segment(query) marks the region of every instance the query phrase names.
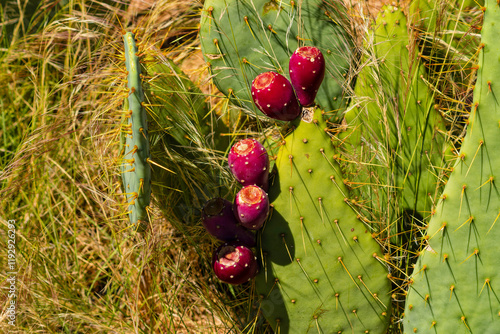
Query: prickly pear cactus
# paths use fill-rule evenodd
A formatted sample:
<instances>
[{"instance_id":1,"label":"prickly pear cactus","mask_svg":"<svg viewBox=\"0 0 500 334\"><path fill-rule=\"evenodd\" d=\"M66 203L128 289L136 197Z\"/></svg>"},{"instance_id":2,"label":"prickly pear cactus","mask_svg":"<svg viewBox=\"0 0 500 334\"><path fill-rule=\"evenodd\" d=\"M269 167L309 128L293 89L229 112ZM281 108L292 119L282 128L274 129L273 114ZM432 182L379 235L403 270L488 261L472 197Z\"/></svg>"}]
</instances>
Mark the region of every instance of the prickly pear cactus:
<instances>
[{"instance_id":1,"label":"prickly pear cactus","mask_svg":"<svg viewBox=\"0 0 500 334\"><path fill-rule=\"evenodd\" d=\"M345 201L347 193L339 167L335 160L336 152L326 131L327 126L320 110L316 110L312 123L297 121L297 128L285 138L277 156L276 166L277 174L270 186L269 197L273 207L268 221L262 230L260 242L260 255L261 269L256 281L257 292L260 296L260 306L263 313L277 333L366 333L384 333L389 322L390 286L379 245L373 238L370 229L358 219L357 215Z\"/></svg>"},{"instance_id":2,"label":"prickly pear cactus","mask_svg":"<svg viewBox=\"0 0 500 334\"><path fill-rule=\"evenodd\" d=\"M418 25L421 30L430 34L437 33L441 34L443 27L439 27L441 24L448 31L446 34L438 37L443 39L448 43L452 43L456 47L457 45L453 38L459 38L462 36L453 36L453 30L456 30L457 26L463 28L466 23L455 19L451 19L448 15L455 10L463 11L478 6L484 6L484 0L417 0L410 3L409 10L411 17L411 21Z\"/></svg>"},{"instance_id":3,"label":"prickly pear cactus","mask_svg":"<svg viewBox=\"0 0 500 334\"><path fill-rule=\"evenodd\" d=\"M362 163L350 164L351 175L347 176L355 194L365 201L362 206L370 209L375 218L393 222L392 217L401 209L419 213L424 217L428 216L433 204L432 200L438 189L440 173L445 163L446 139L446 130L443 119L438 111L434 109L433 96L425 82L425 70L416 57L409 52L410 41L406 23L406 18L401 7L387 6L382 9L377 18L373 33L368 36L369 40L365 45L373 45L373 50L368 50L363 59L363 67L357 78L354 103L345 114L346 132L341 134L343 147L347 154L347 161L361 161Z\"/></svg>"},{"instance_id":4,"label":"prickly pear cactus","mask_svg":"<svg viewBox=\"0 0 500 334\"><path fill-rule=\"evenodd\" d=\"M290 57L299 46L313 45L319 48L325 57L327 68L325 78L316 98L317 103L327 110L336 110L332 114L336 114L341 100L343 77L348 69L352 44L344 27L345 11L340 2L335 1L327 5L321 0L302 1L248 0L206 0L203 11L200 32L202 52L210 66L214 81L218 88L236 104L250 110L258 111L253 105L250 92L252 81L258 74L269 71L277 71L282 74L288 74L288 65Z\"/></svg>"},{"instance_id":5,"label":"prickly pear cactus","mask_svg":"<svg viewBox=\"0 0 500 334\"><path fill-rule=\"evenodd\" d=\"M466 135L456 163L431 220L427 231L428 245L420 256L411 278L405 312L405 333L475 333L488 334L498 333L500 326L500 300L498 294L500 289L499 254L500 227L499 218L500 196L496 182L496 178L500 172L500 147L499 134L500 106L499 101L500 91L498 81L500 74L500 48L497 41L500 33L500 10L498 2L494 0L487 0L482 31L482 39L477 80L474 90L474 101L468 123Z\"/></svg>"},{"instance_id":6,"label":"prickly pear cactus","mask_svg":"<svg viewBox=\"0 0 500 334\"><path fill-rule=\"evenodd\" d=\"M209 107L202 92L172 61L165 59L160 64L158 59L152 59L151 63L146 66L146 72L149 78L145 87L146 98L149 103L149 111L153 128L151 134L154 142L159 136L165 139L171 147L178 151L188 151L194 147L200 147L206 144L217 149L225 150L229 144L228 129L222 122L213 120Z\"/></svg>"},{"instance_id":7,"label":"prickly pear cactus","mask_svg":"<svg viewBox=\"0 0 500 334\"><path fill-rule=\"evenodd\" d=\"M431 64L430 70L442 71L439 76L448 75L453 76L453 81L458 83L464 81L463 76L467 78L470 74L472 59L465 56L474 54L477 47L476 36L480 34L480 23L473 18L479 17L480 9L484 5L484 0L416 0L411 2L408 9L409 15L409 20L415 28L414 32L418 35L420 51ZM451 70L460 64L461 71Z\"/></svg>"},{"instance_id":8,"label":"prickly pear cactus","mask_svg":"<svg viewBox=\"0 0 500 334\"><path fill-rule=\"evenodd\" d=\"M230 140L228 127L212 114L201 90L171 61L167 59L156 50L150 49L147 53L145 68L145 83L146 105L149 113L152 175L152 187L155 202L168 220L180 228L196 221L199 216L199 210L208 199L225 195L221 185L223 178L218 176L219 172L218 167L224 151L228 148Z\"/></svg>"},{"instance_id":9,"label":"prickly pear cactus","mask_svg":"<svg viewBox=\"0 0 500 334\"><path fill-rule=\"evenodd\" d=\"M141 67L137 53L137 48L133 33L129 32L124 35L125 54L127 74L127 81L128 95L124 102L124 109L122 126L121 151L120 165L123 187L129 214L130 223L138 227L149 221L147 210L150 203L151 189L151 168L148 161L150 157L148 128L146 111L143 105L144 101L144 94L141 81Z\"/></svg>"}]
</instances>

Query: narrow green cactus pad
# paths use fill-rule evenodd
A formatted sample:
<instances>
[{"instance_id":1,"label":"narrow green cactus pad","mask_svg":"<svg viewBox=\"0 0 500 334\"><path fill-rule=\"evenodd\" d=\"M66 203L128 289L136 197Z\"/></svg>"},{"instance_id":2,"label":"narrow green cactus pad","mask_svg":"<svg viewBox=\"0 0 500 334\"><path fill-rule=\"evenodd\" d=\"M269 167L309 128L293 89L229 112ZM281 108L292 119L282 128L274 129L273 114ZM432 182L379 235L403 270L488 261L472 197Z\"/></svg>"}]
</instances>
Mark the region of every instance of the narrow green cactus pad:
<instances>
[{"instance_id":1,"label":"narrow green cactus pad","mask_svg":"<svg viewBox=\"0 0 500 334\"><path fill-rule=\"evenodd\" d=\"M387 6L378 14L373 33L367 37L371 42L365 44L375 46L364 57L363 67L357 79L354 104L345 115L347 130L341 136L348 161L362 162L349 165L352 175L348 177L356 194L366 201L364 205L375 213L375 219L385 220L400 209L418 212L424 217L429 215L433 204L433 199L437 191L439 176L445 164L444 153L448 148L446 141L446 130L443 118L434 108L433 97L425 82L425 70L416 57L411 55L408 49L411 45L406 24L406 18L401 8L391 6Z\"/></svg>"},{"instance_id":2,"label":"narrow green cactus pad","mask_svg":"<svg viewBox=\"0 0 500 334\"><path fill-rule=\"evenodd\" d=\"M405 333L465 333L488 334L498 333L500 328L500 248L499 244L500 236L500 194L496 180L500 173L500 105L499 101L500 93L500 46L497 39L500 34L500 9L496 0L487 0L482 31L482 48L479 55L479 69L474 94L474 100L464 141L459 156L427 230L428 245L420 256L412 276L405 312Z\"/></svg>"},{"instance_id":3,"label":"narrow green cactus pad","mask_svg":"<svg viewBox=\"0 0 500 334\"><path fill-rule=\"evenodd\" d=\"M133 34L129 32L124 35L126 67L128 72L127 79L128 96L124 102L124 114L122 126L121 150L120 167L122 175L123 190L125 195L129 213L129 219L131 224L143 224L149 221L147 210L150 203L151 189L151 168L148 162L150 157L148 128L146 111L143 105L144 99L144 94L141 81L141 69L137 52L137 48Z\"/></svg>"},{"instance_id":4,"label":"narrow green cactus pad","mask_svg":"<svg viewBox=\"0 0 500 334\"><path fill-rule=\"evenodd\" d=\"M260 296L261 310L277 333L384 333L389 322L390 284L387 278L387 270L383 263L380 247L372 237L371 231L358 219L357 215L345 201L347 193L338 164L335 159L336 152L326 131L327 125L318 109L311 124L300 121L297 128L285 138L277 156L276 167L277 173L268 193L273 207L271 217L262 230L260 245L261 270L256 280L257 292Z\"/></svg>"},{"instance_id":5,"label":"narrow green cactus pad","mask_svg":"<svg viewBox=\"0 0 500 334\"><path fill-rule=\"evenodd\" d=\"M277 71L288 77L288 65L290 57L299 46L308 45L317 47L324 53L327 68L324 80L315 100L326 110L335 110L334 115L340 106L344 77L349 67L352 43L342 24L346 17L344 9L339 3L326 4L321 0L302 1L246 0L207 0L204 6L200 33L202 50L206 59L210 64L215 84L224 94L232 99L235 104L257 112L253 105L250 92L252 80L259 74L268 71Z\"/></svg>"}]
</instances>

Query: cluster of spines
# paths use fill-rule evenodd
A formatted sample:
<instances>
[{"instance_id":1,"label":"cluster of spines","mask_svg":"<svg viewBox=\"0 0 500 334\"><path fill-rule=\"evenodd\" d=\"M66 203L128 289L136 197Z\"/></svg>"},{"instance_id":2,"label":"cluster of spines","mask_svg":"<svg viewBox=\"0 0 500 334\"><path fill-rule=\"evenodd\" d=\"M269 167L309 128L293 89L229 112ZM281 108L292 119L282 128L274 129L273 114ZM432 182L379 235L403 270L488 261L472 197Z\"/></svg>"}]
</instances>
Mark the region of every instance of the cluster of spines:
<instances>
[{"instance_id":1,"label":"cluster of spines","mask_svg":"<svg viewBox=\"0 0 500 334\"><path fill-rule=\"evenodd\" d=\"M130 224L140 227L149 222L148 209L149 209L151 192L151 168L149 164L150 155L147 116L144 106L144 94L142 86L141 68L134 33L127 32L123 36L125 51L125 61L127 72L127 96L124 102L123 121L121 127L122 137L121 142L122 144L120 161L119 161L122 178L123 188Z\"/></svg>"}]
</instances>

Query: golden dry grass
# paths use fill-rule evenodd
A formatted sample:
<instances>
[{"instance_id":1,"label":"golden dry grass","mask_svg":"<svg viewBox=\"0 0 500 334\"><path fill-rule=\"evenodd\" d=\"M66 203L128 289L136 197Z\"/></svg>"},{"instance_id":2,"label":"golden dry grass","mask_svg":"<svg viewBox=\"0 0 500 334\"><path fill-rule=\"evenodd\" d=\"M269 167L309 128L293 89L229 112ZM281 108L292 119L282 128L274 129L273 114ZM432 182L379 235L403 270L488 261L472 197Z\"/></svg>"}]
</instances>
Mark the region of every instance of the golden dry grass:
<instances>
[{"instance_id":1,"label":"golden dry grass","mask_svg":"<svg viewBox=\"0 0 500 334\"><path fill-rule=\"evenodd\" d=\"M115 163L118 152L116 131L123 97L124 67L122 56L122 29L136 29L149 45L173 45L163 53L178 62L190 56L196 48L196 31L201 3L189 1L153 1L145 7L136 2L128 6L112 1L69 1L58 8L53 1L43 1L39 5L53 10L48 17L38 17L42 25L30 29L30 23L9 15L3 16L19 33L12 39L5 39L1 65L2 118L5 125L0 133L2 140L2 157L0 218L3 226L0 233L2 259L7 257L7 220L14 219L17 223L17 315L15 332L24 333L121 333L144 332L167 333L212 333L227 332L244 323L245 314L236 315L225 308L239 302L237 297L214 280L209 270L211 241L198 247L187 237L172 227L157 211L153 212L153 229L144 236L130 231L120 203L118 174ZM2 309L0 331L12 331L6 320L7 292L1 290ZM10 1L3 6L4 13L23 13L25 2ZM4 263L0 274L4 282L7 277Z\"/></svg>"}]
</instances>

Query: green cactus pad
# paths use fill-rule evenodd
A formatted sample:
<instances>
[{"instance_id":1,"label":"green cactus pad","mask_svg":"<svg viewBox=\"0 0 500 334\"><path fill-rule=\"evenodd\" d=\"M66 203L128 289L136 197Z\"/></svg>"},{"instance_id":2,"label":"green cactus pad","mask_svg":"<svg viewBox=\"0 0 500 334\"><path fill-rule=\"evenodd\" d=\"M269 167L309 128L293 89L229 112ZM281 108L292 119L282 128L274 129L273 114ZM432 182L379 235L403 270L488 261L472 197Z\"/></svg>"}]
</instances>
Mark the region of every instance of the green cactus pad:
<instances>
[{"instance_id":1,"label":"green cactus pad","mask_svg":"<svg viewBox=\"0 0 500 334\"><path fill-rule=\"evenodd\" d=\"M390 284L380 248L369 229L346 202L347 190L344 184L330 137L325 131L327 126L321 111L317 110L311 123L300 121L296 129L286 137L277 155L276 168L277 172L270 186L269 196L273 207L270 218L262 230L260 241L260 255L261 269L256 281L257 292L260 296L260 306L263 313L277 333L366 333L384 333L389 322Z\"/></svg>"},{"instance_id":2,"label":"green cactus pad","mask_svg":"<svg viewBox=\"0 0 500 334\"><path fill-rule=\"evenodd\" d=\"M148 111L150 118L150 135L152 170L152 186L155 203L162 211L166 218L178 227L182 224L195 222L196 213L209 198L220 196L222 191L219 182L218 170L214 168L222 157L230 142L230 131L221 120L212 113L201 90L171 61L150 50L148 61L143 68L147 74L145 89Z\"/></svg>"},{"instance_id":3,"label":"green cactus pad","mask_svg":"<svg viewBox=\"0 0 500 334\"><path fill-rule=\"evenodd\" d=\"M468 31L461 30L466 26L466 22L458 21L449 17L449 14L456 11L463 11L478 6L484 6L484 0L442 0L438 1L434 0L417 0L411 2L409 9L411 21L418 25L421 30L430 34L441 33L444 28L449 32L445 35L441 36L447 43L452 42L452 34L448 34L459 27L460 31ZM444 27L438 27L441 25Z\"/></svg>"},{"instance_id":4,"label":"green cactus pad","mask_svg":"<svg viewBox=\"0 0 500 334\"><path fill-rule=\"evenodd\" d=\"M371 42L365 44L374 46L363 58L364 65L357 79L355 90L356 97L352 106L345 114L346 132L341 135L342 143L347 154L347 161L362 162L350 165L352 176L348 177L356 194L366 201L364 206L372 211L376 219L385 220L399 209L420 213L424 217L429 215L433 204L432 200L439 187L438 178L445 164L444 153L448 148L446 141L446 130L443 118L434 108L433 97L425 82L425 70L415 56L410 55L408 49L410 44L405 15L400 7L387 6L378 14L373 33L368 36Z\"/></svg>"},{"instance_id":5,"label":"green cactus pad","mask_svg":"<svg viewBox=\"0 0 500 334\"><path fill-rule=\"evenodd\" d=\"M162 137L175 149L186 153L196 147L201 147L206 144L214 148L225 150L229 144L229 129L220 121L216 120L213 116L202 92L186 75L182 70L171 61L166 59L164 63L158 63L157 60L147 66L146 71L149 78L145 91L149 107L149 112L154 133L151 133L151 137Z\"/></svg>"},{"instance_id":6,"label":"green cactus pad","mask_svg":"<svg viewBox=\"0 0 500 334\"><path fill-rule=\"evenodd\" d=\"M260 113L253 104L250 92L252 81L258 74L269 71L277 71L288 77L288 68L289 58L298 47L306 45L318 47L325 56L326 66L325 78L316 98L318 104L335 115L341 104L342 86L350 61L352 44L342 22L345 18L344 8L339 4L326 5L322 0L301 1L247 0L230 0L226 1L206 0L203 10L200 33L202 50L205 58L210 65L215 84L224 94L232 99L235 104Z\"/></svg>"},{"instance_id":7,"label":"green cactus pad","mask_svg":"<svg viewBox=\"0 0 500 334\"><path fill-rule=\"evenodd\" d=\"M471 60L467 55L475 54L477 47L477 37L480 33L479 21L472 21L474 17L478 17L479 9L484 4L484 0L414 0L409 7L409 19L419 40L419 48L421 53L425 55L426 61L431 64L430 69L439 72L439 77L452 76L456 85L467 85L468 81L464 78L471 76ZM455 70L456 66L460 66L460 71Z\"/></svg>"},{"instance_id":8,"label":"green cactus pad","mask_svg":"<svg viewBox=\"0 0 500 334\"><path fill-rule=\"evenodd\" d=\"M150 203L151 189L151 168L148 162L150 157L148 129L146 112L143 105L144 99L144 94L141 81L141 69L137 52L137 48L133 34L129 32L123 36L124 41L127 76L128 97L124 100L124 115L122 124L121 151L120 166L122 178L123 189L128 207L129 217L130 223L138 226L149 222L147 210Z\"/></svg>"},{"instance_id":9,"label":"green cactus pad","mask_svg":"<svg viewBox=\"0 0 500 334\"><path fill-rule=\"evenodd\" d=\"M456 163L432 218L427 231L428 245L420 256L413 273L409 288L405 312L405 333L465 333L492 334L500 332L500 248L499 244L500 236L500 192L496 183L500 172L500 105L499 100L500 88L500 47L498 41L500 30L500 9L496 0L487 0L482 31L482 48L479 55L479 67L476 85L474 89L474 100L465 138Z\"/></svg>"}]
</instances>

